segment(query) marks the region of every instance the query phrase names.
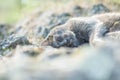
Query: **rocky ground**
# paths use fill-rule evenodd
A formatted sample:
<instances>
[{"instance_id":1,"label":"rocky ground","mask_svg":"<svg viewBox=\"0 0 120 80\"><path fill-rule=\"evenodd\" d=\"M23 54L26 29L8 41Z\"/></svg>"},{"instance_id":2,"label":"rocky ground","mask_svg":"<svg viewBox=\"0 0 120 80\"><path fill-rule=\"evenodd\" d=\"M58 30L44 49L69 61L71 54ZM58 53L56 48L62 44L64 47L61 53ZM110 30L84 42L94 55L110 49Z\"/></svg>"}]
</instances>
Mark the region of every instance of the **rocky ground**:
<instances>
[{"instance_id":1,"label":"rocky ground","mask_svg":"<svg viewBox=\"0 0 120 80\"><path fill-rule=\"evenodd\" d=\"M85 8L80 6L81 5L74 5L69 11L56 13L55 11L51 11L51 10L43 12L38 11L33 14L28 18L26 18L20 22L15 26L4 24L0 24L0 60L0 80L120 80L120 67L119 69L120 63L119 54L120 52L119 47L120 49L119 43L110 44L112 43L108 41L108 45L101 48L96 48L96 49L91 47L87 44L80 46L77 48L67 48L63 47L58 49L50 47L44 47L40 46L40 44L50 31L53 28L58 25L64 24L69 18L74 17L85 16L89 16L97 14L109 12L113 12L115 10L111 10L103 4L99 3L101 4L96 4L89 8Z\"/></svg>"}]
</instances>

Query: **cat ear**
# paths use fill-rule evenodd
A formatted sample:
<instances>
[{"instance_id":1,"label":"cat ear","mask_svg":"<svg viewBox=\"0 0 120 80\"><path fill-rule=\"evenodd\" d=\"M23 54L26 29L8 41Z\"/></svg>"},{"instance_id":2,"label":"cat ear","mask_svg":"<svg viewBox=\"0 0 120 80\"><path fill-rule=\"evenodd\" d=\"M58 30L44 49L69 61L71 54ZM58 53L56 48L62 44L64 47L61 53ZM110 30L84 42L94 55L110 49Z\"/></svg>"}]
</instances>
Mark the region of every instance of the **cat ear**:
<instances>
[{"instance_id":1,"label":"cat ear","mask_svg":"<svg viewBox=\"0 0 120 80\"><path fill-rule=\"evenodd\" d=\"M113 26L117 26L120 25L120 21L116 21L113 25Z\"/></svg>"},{"instance_id":2,"label":"cat ear","mask_svg":"<svg viewBox=\"0 0 120 80\"><path fill-rule=\"evenodd\" d=\"M120 21L116 21L110 29L110 31L113 31L120 30Z\"/></svg>"},{"instance_id":3,"label":"cat ear","mask_svg":"<svg viewBox=\"0 0 120 80\"><path fill-rule=\"evenodd\" d=\"M53 40L53 36L48 36L50 37L46 40L52 41Z\"/></svg>"}]
</instances>

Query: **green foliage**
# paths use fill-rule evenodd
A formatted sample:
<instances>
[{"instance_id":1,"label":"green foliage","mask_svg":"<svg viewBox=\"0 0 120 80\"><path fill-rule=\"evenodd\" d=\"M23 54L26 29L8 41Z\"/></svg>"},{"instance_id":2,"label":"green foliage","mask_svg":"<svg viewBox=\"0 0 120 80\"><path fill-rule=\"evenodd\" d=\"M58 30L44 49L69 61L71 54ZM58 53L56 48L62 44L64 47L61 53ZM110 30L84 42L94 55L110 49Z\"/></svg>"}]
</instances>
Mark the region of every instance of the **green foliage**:
<instances>
[{"instance_id":1,"label":"green foliage","mask_svg":"<svg viewBox=\"0 0 120 80\"><path fill-rule=\"evenodd\" d=\"M38 6L41 10L45 10L51 7L52 6L56 5L58 6L64 4L64 5L68 2L73 1L73 2L78 4L82 4L82 2L94 3L98 2L111 3L116 3L120 5L120 0L83 0L85 1L81 0L0 0L0 22L13 23L14 23L26 13L31 12L36 8L38 8Z\"/></svg>"}]
</instances>

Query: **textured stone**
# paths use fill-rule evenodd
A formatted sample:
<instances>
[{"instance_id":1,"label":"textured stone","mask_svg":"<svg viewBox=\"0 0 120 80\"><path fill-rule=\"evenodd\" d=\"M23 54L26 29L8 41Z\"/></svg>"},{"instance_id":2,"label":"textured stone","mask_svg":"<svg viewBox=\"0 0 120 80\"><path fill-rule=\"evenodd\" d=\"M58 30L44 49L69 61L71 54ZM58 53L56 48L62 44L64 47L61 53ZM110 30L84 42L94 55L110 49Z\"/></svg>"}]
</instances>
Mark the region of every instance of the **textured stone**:
<instances>
[{"instance_id":1,"label":"textured stone","mask_svg":"<svg viewBox=\"0 0 120 80\"><path fill-rule=\"evenodd\" d=\"M18 45L26 45L30 44L26 37L24 36L19 36L12 34L14 35L11 35L7 38L1 41L0 44L0 49L1 53L7 50L7 49L11 49L16 47Z\"/></svg>"},{"instance_id":2,"label":"textured stone","mask_svg":"<svg viewBox=\"0 0 120 80\"><path fill-rule=\"evenodd\" d=\"M106 6L101 3L99 4L93 5L92 9L90 10L90 14L94 15L92 14L98 14L103 13L110 12L110 11Z\"/></svg>"}]
</instances>

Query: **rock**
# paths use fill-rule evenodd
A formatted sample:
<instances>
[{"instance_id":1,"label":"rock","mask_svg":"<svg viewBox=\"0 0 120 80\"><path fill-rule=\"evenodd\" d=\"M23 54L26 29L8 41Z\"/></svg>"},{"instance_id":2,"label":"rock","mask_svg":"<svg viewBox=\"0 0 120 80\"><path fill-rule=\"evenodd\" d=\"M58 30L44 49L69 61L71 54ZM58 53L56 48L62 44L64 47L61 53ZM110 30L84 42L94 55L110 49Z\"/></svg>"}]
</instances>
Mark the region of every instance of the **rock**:
<instances>
[{"instance_id":1,"label":"rock","mask_svg":"<svg viewBox=\"0 0 120 80\"><path fill-rule=\"evenodd\" d=\"M45 38L48 34L50 30L49 29L44 27L45 26L37 26L35 29L35 33L34 31L35 34L34 35L39 38L40 37L41 37Z\"/></svg>"},{"instance_id":2,"label":"rock","mask_svg":"<svg viewBox=\"0 0 120 80\"><path fill-rule=\"evenodd\" d=\"M93 15L94 14L98 14L107 12L111 12L110 11L106 6L101 3L99 4L93 5L92 9L90 10L90 14Z\"/></svg>"},{"instance_id":3,"label":"rock","mask_svg":"<svg viewBox=\"0 0 120 80\"><path fill-rule=\"evenodd\" d=\"M55 14L51 15L49 19L50 19L50 21L48 25L51 29L55 27L56 26L64 24L71 16L69 13L62 13L60 14Z\"/></svg>"},{"instance_id":4,"label":"rock","mask_svg":"<svg viewBox=\"0 0 120 80\"><path fill-rule=\"evenodd\" d=\"M112 50L113 54L112 54L115 60L115 63L113 69L111 73L110 80L120 80L120 53L119 55L120 51L120 48L119 50L120 46L120 43L119 42L115 42L114 40L114 45L113 43L111 47L113 48L109 50Z\"/></svg>"},{"instance_id":5,"label":"rock","mask_svg":"<svg viewBox=\"0 0 120 80\"><path fill-rule=\"evenodd\" d=\"M42 54L41 53L45 50L44 48L32 45L25 45L23 46L19 45L18 47L17 45L15 52L17 56L20 55L33 58L38 56Z\"/></svg>"},{"instance_id":6,"label":"rock","mask_svg":"<svg viewBox=\"0 0 120 80\"><path fill-rule=\"evenodd\" d=\"M9 32L8 30L12 27L11 26L6 24L0 24L0 41L6 37L8 36Z\"/></svg>"},{"instance_id":7,"label":"rock","mask_svg":"<svg viewBox=\"0 0 120 80\"><path fill-rule=\"evenodd\" d=\"M50 29L47 28L43 26L36 26L34 29L29 32L28 33L27 37L28 35L28 39L30 42L31 43L39 46L42 41L48 34L50 30Z\"/></svg>"},{"instance_id":8,"label":"rock","mask_svg":"<svg viewBox=\"0 0 120 80\"><path fill-rule=\"evenodd\" d=\"M120 63L116 63L112 72L111 77L110 75L110 80L120 80L120 75L119 77L120 73Z\"/></svg>"},{"instance_id":9,"label":"rock","mask_svg":"<svg viewBox=\"0 0 120 80\"><path fill-rule=\"evenodd\" d=\"M72 12L72 16L76 17L81 16L84 14L86 13L84 13L85 9L84 9L78 5L75 5L72 9L71 14Z\"/></svg>"},{"instance_id":10,"label":"rock","mask_svg":"<svg viewBox=\"0 0 120 80\"><path fill-rule=\"evenodd\" d=\"M120 60L118 54L120 50L116 51L116 49L114 49L115 45L113 48L109 48L105 47L97 49L93 48L90 48L90 46L84 46L76 48L60 48L58 49L50 47L40 47L28 45L26 46L17 46L17 48L15 49L12 57L8 59L9 61L2 59L8 63L2 64L0 62L0 68L5 70L2 72L4 70L0 70L0 79L13 80L55 80L97 80L119 80L119 73L120 67L119 69ZM5 66L10 66L8 67Z\"/></svg>"},{"instance_id":11,"label":"rock","mask_svg":"<svg viewBox=\"0 0 120 80\"><path fill-rule=\"evenodd\" d=\"M42 52L40 51L40 52L37 50L42 50L40 48L36 50L31 47L32 48L26 46L22 47L17 47L14 54L16 54L11 58L12 62L12 66L9 67L9 73L7 76L12 80L34 80L56 80L94 80L109 80L111 73L113 69L114 64L114 60L112 56L109 52L105 51L94 50L94 49L89 47L79 48L72 49L64 48L57 49L51 48L45 48ZM37 53L36 57L26 56L25 57L26 53L31 55L31 52L28 51L31 51L35 53L37 52Z\"/></svg>"},{"instance_id":12,"label":"rock","mask_svg":"<svg viewBox=\"0 0 120 80\"><path fill-rule=\"evenodd\" d=\"M19 36L12 34L14 35L11 35L7 38L1 41L0 44L0 50L2 55L2 52L6 51L7 49L11 49L16 47L18 45L26 45L31 44L29 42L25 36Z\"/></svg>"},{"instance_id":13,"label":"rock","mask_svg":"<svg viewBox=\"0 0 120 80\"><path fill-rule=\"evenodd\" d=\"M39 45L41 42L47 35L51 29L58 25L61 25L65 23L71 16L69 13L64 13L58 14L54 12L54 13L51 11L47 11L42 13L41 14L36 17L37 16L33 17L35 16L26 19L24 20L20 23L18 23L14 31L12 32L15 33L17 35L21 35L21 34L25 36L27 36L28 39L32 44Z\"/></svg>"}]
</instances>

